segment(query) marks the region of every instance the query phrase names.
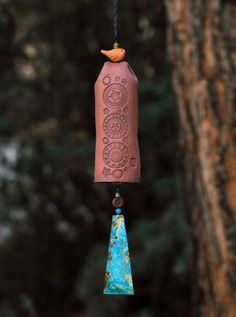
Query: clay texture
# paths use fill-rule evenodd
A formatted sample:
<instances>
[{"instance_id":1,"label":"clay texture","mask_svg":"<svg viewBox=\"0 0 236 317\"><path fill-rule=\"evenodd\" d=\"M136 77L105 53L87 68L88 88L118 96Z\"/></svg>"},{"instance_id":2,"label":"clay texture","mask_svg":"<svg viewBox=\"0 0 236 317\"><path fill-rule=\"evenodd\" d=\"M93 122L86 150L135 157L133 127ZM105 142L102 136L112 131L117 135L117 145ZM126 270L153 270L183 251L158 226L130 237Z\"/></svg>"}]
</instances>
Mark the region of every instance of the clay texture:
<instances>
[{"instance_id":1,"label":"clay texture","mask_svg":"<svg viewBox=\"0 0 236 317\"><path fill-rule=\"evenodd\" d=\"M114 63L106 61L101 71L95 84L95 100L96 134L95 164L94 179L95 182L111 182L115 183L130 182L140 182L140 158L137 134L138 126L138 106L137 89L138 81L134 73L127 62Z\"/></svg>"}]
</instances>

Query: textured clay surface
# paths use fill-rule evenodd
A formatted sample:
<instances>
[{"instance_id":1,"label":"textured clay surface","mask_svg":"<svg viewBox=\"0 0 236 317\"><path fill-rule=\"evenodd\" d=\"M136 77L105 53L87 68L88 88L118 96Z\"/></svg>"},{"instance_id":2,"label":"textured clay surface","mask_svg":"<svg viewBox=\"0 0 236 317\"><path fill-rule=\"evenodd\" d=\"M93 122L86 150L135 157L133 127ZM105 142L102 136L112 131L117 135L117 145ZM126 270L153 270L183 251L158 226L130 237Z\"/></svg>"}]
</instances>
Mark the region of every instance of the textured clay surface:
<instances>
[{"instance_id":1,"label":"textured clay surface","mask_svg":"<svg viewBox=\"0 0 236 317\"><path fill-rule=\"evenodd\" d=\"M138 106L137 89L138 81L134 73L127 62L114 63L106 61L101 71L95 84L95 106L96 128L96 140L95 161L94 182L110 182L114 183L131 182L139 182L140 178L140 158L137 134L138 126Z\"/></svg>"}]
</instances>

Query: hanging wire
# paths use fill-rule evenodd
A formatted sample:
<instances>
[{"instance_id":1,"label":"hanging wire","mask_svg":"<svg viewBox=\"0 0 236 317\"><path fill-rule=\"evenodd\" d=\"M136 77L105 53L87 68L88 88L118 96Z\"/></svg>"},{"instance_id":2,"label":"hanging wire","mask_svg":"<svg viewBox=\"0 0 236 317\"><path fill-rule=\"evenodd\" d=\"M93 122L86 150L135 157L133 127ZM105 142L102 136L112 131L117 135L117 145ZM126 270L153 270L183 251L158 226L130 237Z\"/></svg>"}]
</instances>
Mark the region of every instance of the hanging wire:
<instances>
[{"instance_id":1,"label":"hanging wire","mask_svg":"<svg viewBox=\"0 0 236 317\"><path fill-rule=\"evenodd\" d=\"M113 0L113 31L114 35L113 42L114 44L118 43L118 0Z\"/></svg>"}]
</instances>

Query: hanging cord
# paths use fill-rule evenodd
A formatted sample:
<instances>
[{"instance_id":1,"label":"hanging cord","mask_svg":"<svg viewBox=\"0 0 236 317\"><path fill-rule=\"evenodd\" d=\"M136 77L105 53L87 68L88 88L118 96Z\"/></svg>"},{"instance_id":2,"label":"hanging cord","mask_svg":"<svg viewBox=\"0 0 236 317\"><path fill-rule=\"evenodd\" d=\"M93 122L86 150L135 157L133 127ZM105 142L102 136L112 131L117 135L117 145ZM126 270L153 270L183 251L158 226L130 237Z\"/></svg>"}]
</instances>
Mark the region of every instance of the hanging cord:
<instances>
[{"instance_id":1,"label":"hanging cord","mask_svg":"<svg viewBox=\"0 0 236 317\"><path fill-rule=\"evenodd\" d=\"M113 31L114 35L113 42L113 46L114 48L118 48L119 47L118 40L118 0L113 0Z\"/></svg>"}]
</instances>

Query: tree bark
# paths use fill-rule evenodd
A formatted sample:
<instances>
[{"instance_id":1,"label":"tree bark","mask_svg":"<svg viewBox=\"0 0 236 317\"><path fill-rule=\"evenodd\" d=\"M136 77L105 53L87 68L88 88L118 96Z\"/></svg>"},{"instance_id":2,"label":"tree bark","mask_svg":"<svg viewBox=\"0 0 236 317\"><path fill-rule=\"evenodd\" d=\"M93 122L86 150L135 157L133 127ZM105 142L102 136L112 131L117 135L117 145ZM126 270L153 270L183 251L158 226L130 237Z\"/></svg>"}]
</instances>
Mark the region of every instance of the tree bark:
<instances>
[{"instance_id":1,"label":"tree bark","mask_svg":"<svg viewBox=\"0 0 236 317\"><path fill-rule=\"evenodd\" d=\"M236 6L233 0L165 0L168 17L168 53L170 61L173 65L173 85L177 100L180 128L179 143L183 150L183 165L186 202L190 215L194 240L194 256L196 271L196 283L193 287L197 286L194 308L195 316L214 317L236 317L236 141L236 114L235 110L236 94Z\"/></svg>"}]
</instances>

